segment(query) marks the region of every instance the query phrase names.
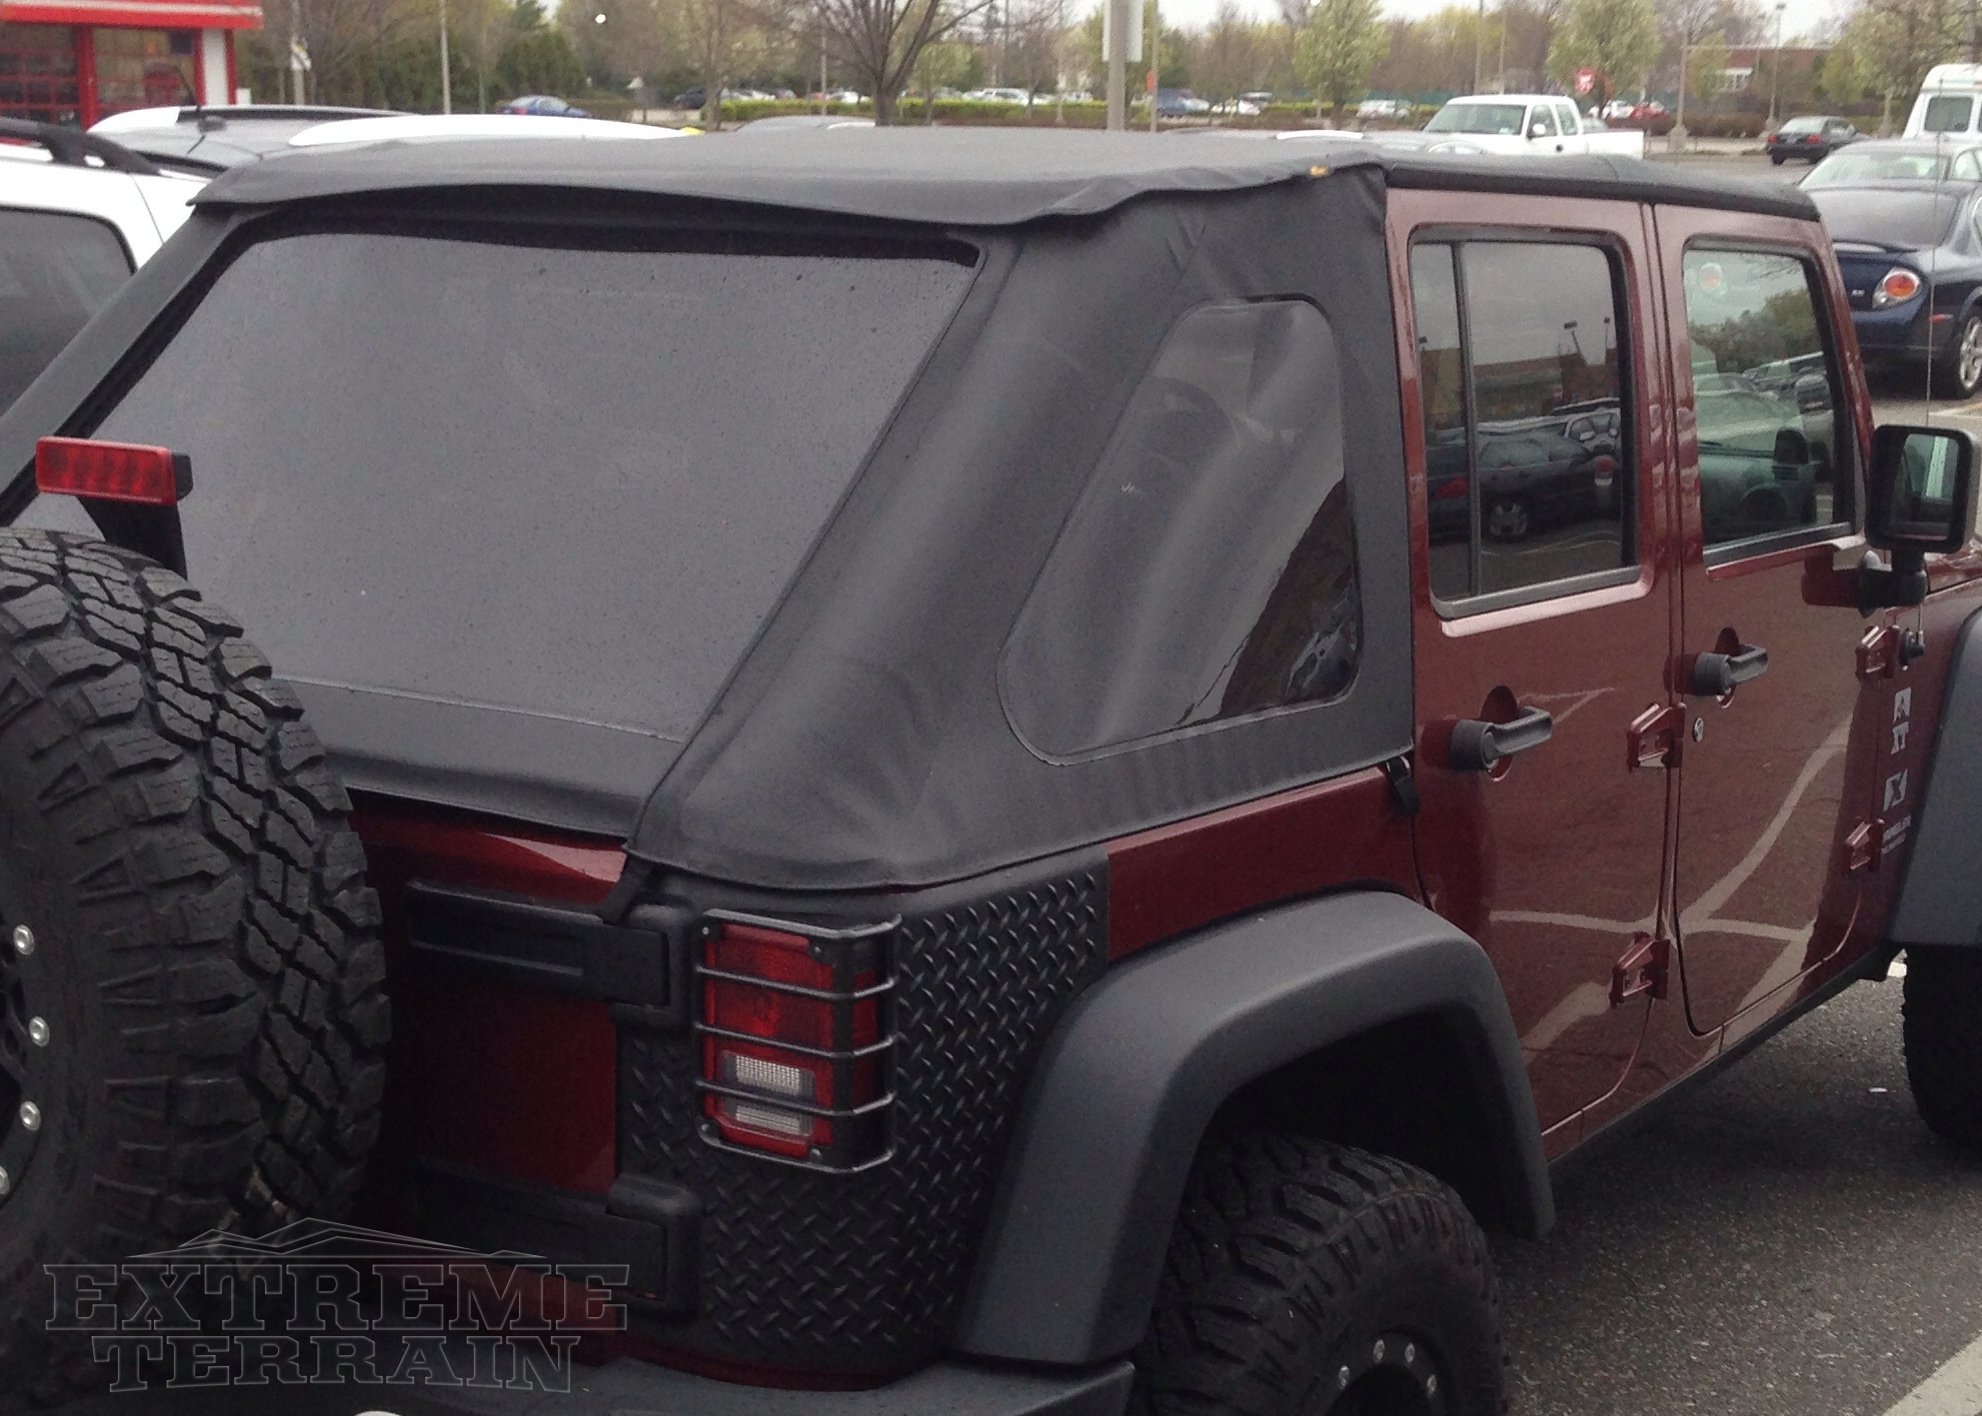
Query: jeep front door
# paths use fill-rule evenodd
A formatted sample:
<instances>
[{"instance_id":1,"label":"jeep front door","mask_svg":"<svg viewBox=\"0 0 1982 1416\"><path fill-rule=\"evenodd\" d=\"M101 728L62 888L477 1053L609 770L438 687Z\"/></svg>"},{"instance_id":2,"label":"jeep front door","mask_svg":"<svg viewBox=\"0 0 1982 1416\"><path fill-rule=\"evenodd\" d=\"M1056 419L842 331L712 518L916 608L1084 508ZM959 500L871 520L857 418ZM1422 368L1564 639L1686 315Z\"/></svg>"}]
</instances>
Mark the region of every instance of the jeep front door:
<instances>
[{"instance_id":1,"label":"jeep front door","mask_svg":"<svg viewBox=\"0 0 1982 1416\"><path fill-rule=\"evenodd\" d=\"M1858 647L1869 623L1855 604L1856 566L1866 547L1860 513L1861 411L1845 393L1834 312L1845 307L1805 224L1743 218L1739 240L1715 234L1727 219L1702 210L1661 208L1658 217L1677 409L1682 521L1681 628L1673 673L1685 701L1676 856L1676 897L1685 996L1694 1030L1710 1031L1770 998L1841 947L1857 912L1862 874L1853 872L1851 837L1874 813L1870 735L1851 730L1863 698L1881 692L1857 677Z\"/></svg>"},{"instance_id":2,"label":"jeep front door","mask_svg":"<svg viewBox=\"0 0 1982 1416\"><path fill-rule=\"evenodd\" d=\"M1407 355L1418 392L1412 422L1415 526L1418 855L1430 903L1481 942L1499 974L1523 1043L1540 1118L1555 1148L1574 1141L1577 1115L1615 1090L1635 1055L1657 980L1658 926L1668 806L1667 773L1631 767L1626 750L1634 719L1667 705L1663 676L1673 630L1662 367L1641 359L1655 287L1638 206L1482 196L1466 201L1467 225L1453 228L1450 194L1392 192L1393 262L1411 276Z\"/></svg>"}]
</instances>

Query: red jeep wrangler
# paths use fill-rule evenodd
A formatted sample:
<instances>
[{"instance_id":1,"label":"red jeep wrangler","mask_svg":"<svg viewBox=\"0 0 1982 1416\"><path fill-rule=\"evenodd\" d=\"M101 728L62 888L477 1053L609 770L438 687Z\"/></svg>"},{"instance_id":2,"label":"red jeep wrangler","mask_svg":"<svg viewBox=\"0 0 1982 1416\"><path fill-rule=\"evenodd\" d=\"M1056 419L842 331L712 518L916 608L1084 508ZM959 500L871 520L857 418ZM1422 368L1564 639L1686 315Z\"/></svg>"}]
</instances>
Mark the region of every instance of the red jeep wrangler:
<instances>
[{"instance_id":1,"label":"red jeep wrangler","mask_svg":"<svg viewBox=\"0 0 1982 1416\"><path fill-rule=\"evenodd\" d=\"M1610 160L1475 163L1317 142L881 130L671 144L396 144L262 164L215 181L192 220L0 421L0 832L0 1000L0 1368L11 1391L57 1395L86 1374L77 1293L44 1272L317 1217L561 1263L620 1265L620 1331L571 1397L462 1391L467 1409L702 1413L1494 1413L1508 1400L1486 1227L1545 1232L1556 1160L1908 949L1907 1061L1925 1120L1957 1147L1982 1150L1982 753L1973 445L1960 433L1874 428L1830 247L1806 199Z\"/></svg>"}]
</instances>

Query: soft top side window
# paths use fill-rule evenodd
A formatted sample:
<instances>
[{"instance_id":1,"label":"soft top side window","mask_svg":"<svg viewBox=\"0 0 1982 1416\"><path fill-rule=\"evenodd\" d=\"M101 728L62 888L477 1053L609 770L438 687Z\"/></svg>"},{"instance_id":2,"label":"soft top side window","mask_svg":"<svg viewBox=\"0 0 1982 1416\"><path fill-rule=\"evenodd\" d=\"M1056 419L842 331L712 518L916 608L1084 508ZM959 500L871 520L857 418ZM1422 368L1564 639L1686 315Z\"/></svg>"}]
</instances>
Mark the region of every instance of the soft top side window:
<instances>
[{"instance_id":1,"label":"soft top side window","mask_svg":"<svg viewBox=\"0 0 1982 1416\"><path fill-rule=\"evenodd\" d=\"M1016 623L1001 664L1001 689L1013 725L1036 753L1071 758L1180 730L1342 696L1357 672L1362 628L1343 455L1340 353L1327 316L1306 301L1286 299L1201 305L1178 319L1134 394Z\"/></svg>"}]
</instances>

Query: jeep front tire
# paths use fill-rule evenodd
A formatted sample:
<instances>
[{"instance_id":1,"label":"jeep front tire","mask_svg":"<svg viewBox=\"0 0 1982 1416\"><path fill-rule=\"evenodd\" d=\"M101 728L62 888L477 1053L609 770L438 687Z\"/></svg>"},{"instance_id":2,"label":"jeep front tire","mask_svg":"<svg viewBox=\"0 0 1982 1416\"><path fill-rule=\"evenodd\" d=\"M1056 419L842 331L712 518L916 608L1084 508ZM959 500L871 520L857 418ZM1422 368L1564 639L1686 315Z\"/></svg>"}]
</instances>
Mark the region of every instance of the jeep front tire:
<instances>
[{"instance_id":1,"label":"jeep front tire","mask_svg":"<svg viewBox=\"0 0 1982 1416\"><path fill-rule=\"evenodd\" d=\"M1309 1138L1276 1134L1247 1134L1210 1142L1198 1158L1171 1245L1149 1333L1138 1352L1134 1411L1143 1416L1499 1416L1506 1410L1504 1349L1497 1287L1484 1237L1456 1194L1431 1175L1402 1162Z\"/></svg>"},{"instance_id":2,"label":"jeep front tire","mask_svg":"<svg viewBox=\"0 0 1982 1416\"><path fill-rule=\"evenodd\" d=\"M1970 948L1908 949L1903 990L1903 1045L1910 1088L1920 1117L1946 1144L1966 1157L1982 1160L1982 951Z\"/></svg>"},{"instance_id":3,"label":"jeep front tire","mask_svg":"<svg viewBox=\"0 0 1982 1416\"><path fill-rule=\"evenodd\" d=\"M335 1217L349 1206L377 1131L388 1023L377 898L365 882L363 851L344 820L349 805L293 695L231 620L178 577L133 554L77 536L0 529L0 1168L0 1388L55 1395L73 1379L88 1382L87 1347L50 1349L50 1263L113 1263L171 1247L212 1228L259 1234L301 1217Z\"/></svg>"}]
</instances>

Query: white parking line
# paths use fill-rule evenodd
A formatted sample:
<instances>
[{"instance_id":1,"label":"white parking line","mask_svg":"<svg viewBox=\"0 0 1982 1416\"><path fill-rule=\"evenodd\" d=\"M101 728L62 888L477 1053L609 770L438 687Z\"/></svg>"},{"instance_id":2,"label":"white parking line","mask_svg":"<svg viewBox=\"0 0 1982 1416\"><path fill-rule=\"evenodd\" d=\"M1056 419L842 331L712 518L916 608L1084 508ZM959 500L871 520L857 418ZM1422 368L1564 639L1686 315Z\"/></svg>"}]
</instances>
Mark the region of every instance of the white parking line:
<instances>
[{"instance_id":1,"label":"white parking line","mask_svg":"<svg viewBox=\"0 0 1982 1416\"><path fill-rule=\"evenodd\" d=\"M1982 1410L1982 1338L1978 1338L1888 1411L1884 1416L1977 1416Z\"/></svg>"}]
</instances>

